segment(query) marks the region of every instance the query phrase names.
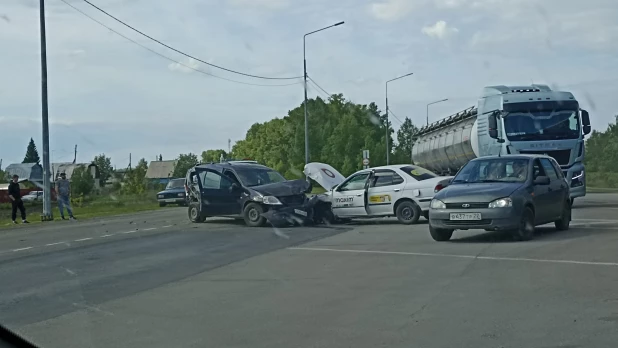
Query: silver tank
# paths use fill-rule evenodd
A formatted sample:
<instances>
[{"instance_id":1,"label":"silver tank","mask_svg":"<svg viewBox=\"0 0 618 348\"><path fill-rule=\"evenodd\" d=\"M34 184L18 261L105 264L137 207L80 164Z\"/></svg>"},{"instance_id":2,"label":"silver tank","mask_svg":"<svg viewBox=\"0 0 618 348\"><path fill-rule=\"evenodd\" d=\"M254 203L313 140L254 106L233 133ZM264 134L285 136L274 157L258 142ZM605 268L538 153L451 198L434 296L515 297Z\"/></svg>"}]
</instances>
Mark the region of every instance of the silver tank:
<instances>
[{"instance_id":1,"label":"silver tank","mask_svg":"<svg viewBox=\"0 0 618 348\"><path fill-rule=\"evenodd\" d=\"M468 109L462 112L423 128L417 133L417 137L412 150L412 159L413 163L439 174L453 175L464 165L469 161L477 157L479 153L478 148L477 121L476 109Z\"/></svg>"}]
</instances>

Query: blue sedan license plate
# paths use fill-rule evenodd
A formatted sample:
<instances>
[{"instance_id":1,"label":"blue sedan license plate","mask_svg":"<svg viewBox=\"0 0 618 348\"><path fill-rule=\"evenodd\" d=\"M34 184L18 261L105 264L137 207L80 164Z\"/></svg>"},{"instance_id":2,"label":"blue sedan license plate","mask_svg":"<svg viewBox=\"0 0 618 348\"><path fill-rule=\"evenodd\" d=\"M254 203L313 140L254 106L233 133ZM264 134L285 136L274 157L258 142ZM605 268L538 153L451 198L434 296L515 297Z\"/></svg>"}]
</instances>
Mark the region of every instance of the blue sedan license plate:
<instances>
[{"instance_id":1,"label":"blue sedan license plate","mask_svg":"<svg viewBox=\"0 0 618 348\"><path fill-rule=\"evenodd\" d=\"M481 220L481 213L450 213L450 220L461 221L474 221Z\"/></svg>"},{"instance_id":2,"label":"blue sedan license plate","mask_svg":"<svg viewBox=\"0 0 618 348\"><path fill-rule=\"evenodd\" d=\"M294 212L299 215L306 217L307 216L307 212L303 211L304 210L294 209Z\"/></svg>"}]
</instances>

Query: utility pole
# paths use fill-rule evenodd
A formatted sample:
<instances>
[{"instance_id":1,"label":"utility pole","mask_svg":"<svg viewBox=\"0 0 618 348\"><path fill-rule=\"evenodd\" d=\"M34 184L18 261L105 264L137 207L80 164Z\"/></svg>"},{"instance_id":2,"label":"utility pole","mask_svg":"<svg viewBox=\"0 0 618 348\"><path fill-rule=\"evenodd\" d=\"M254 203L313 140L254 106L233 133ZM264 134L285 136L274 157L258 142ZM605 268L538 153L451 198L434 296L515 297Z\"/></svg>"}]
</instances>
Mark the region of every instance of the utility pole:
<instances>
[{"instance_id":1,"label":"utility pole","mask_svg":"<svg viewBox=\"0 0 618 348\"><path fill-rule=\"evenodd\" d=\"M43 213L41 217L42 221L49 221L53 220L51 205L51 194L49 146L48 102L47 79L46 37L45 22L45 13L44 0L40 0L40 20L41 72L42 113L42 127L43 149Z\"/></svg>"},{"instance_id":2,"label":"utility pole","mask_svg":"<svg viewBox=\"0 0 618 348\"><path fill-rule=\"evenodd\" d=\"M386 165L389 165L390 155L390 151L389 140L390 136L389 127L389 118L388 95L388 83L408 76L413 75L413 73L409 73L404 75L403 75L390 80L386 81L385 86L386 103L385 128L386 128L385 132L386 138L385 136L386 144Z\"/></svg>"},{"instance_id":3,"label":"utility pole","mask_svg":"<svg viewBox=\"0 0 618 348\"><path fill-rule=\"evenodd\" d=\"M130 152L129 159L129 169L131 169L131 154Z\"/></svg>"},{"instance_id":4,"label":"utility pole","mask_svg":"<svg viewBox=\"0 0 618 348\"><path fill-rule=\"evenodd\" d=\"M76 162L77 150L77 145L76 143L74 150L74 157L73 164L77 163Z\"/></svg>"}]
</instances>

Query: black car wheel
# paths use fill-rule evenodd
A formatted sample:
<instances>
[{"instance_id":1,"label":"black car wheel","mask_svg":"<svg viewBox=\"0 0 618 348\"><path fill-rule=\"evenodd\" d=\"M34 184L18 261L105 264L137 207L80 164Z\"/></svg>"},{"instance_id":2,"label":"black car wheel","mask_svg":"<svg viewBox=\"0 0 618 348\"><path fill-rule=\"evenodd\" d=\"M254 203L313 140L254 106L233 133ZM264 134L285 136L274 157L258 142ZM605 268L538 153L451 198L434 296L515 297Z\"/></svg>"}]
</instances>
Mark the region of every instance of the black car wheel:
<instances>
[{"instance_id":1,"label":"black car wheel","mask_svg":"<svg viewBox=\"0 0 618 348\"><path fill-rule=\"evenodd\" d=\"M159 206L161 207L165 207L167 204L163 202L159 202Z\"/></svg>"},{"instance_id":2,"label":"black car wheel","mask_svg":"<svg viewBox=\"0 0 618 348\"><path fill-rule=\"evenodd\" d=\"M189 218L191 222L196 223L201 223L205 221L206 220L206 216L205 215L201 213L201 211L199 203L192 203L189 205L188 212Z\"/></svg>"},{"instance_id":3,"label":"black car wheel","mask_svg":"<svg viewBox=\"0 0 618 348\"><path fill-rule=\"evenodd\" d=\"M515 239L521 241L525 241L533 239L535 229L534 222L534 214L531 208L526 207L521 215L518 228L512 232Z\"/></svg>"},{"instance_id":4,"label":"black car wheel","mask_svg":"<svg viewBox=\"0 0 618 348\"><path fill-rule=\"evenodd\" d=\"M419 219L422 213L422 212L419 206L413 202L407 201L399 203L396 209L395 214L399 222L407 225L416 223Z\"/></svg>"},{"instance_id":5,"label":"black car wheel","mask_svg":"<svg viewBox=\"0 0 618 348\"><path fill-rule=\"evenodd\" d=\"M243 211L243 218L247 226L254 227L260 227L265 225L266 219L262 215L264 211L263 207L257 203L250 203L246 205Z\"/></svg>"},{"instance_id":6,"label":"black car wheel","mask_svg":"<svg viewBox=\"0 0 618 348\"><path fill-rule=\"evenodd\" d=\"M429 228L430 234L433 239L440 242L450 240L453 234L454 230L452 229L446 229L434 228L434 227L430 225Z\"/></svg>"},{"instance_id":7,"label":"black car wheel","mask_svg":"<svg viewBox=\"0 0 618 348\"><path fill-rule=\"evenodd\" d=\"M561 231L568 230L570 226L571 216L571 206L570 202L565 202L563 206L561 217L562 218L556 221L555 222L555 228L559 231Z\"/></svg>"}]
</instances>

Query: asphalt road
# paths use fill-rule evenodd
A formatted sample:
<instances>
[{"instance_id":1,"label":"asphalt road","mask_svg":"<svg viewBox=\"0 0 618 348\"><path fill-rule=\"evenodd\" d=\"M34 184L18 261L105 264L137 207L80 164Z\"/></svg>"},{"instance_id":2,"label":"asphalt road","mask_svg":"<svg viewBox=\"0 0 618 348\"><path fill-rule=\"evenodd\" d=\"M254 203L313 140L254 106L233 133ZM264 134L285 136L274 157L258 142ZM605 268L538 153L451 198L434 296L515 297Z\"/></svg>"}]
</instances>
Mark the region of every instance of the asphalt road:
<instances>
[{"instance_id":1,"label":"asphalt road","mask_svg":"<svg viewBox=\"0 0 618 348\"><path fill-rule=\"evenodd\" d=\"M618 194L593 194L576 201L571 230L556 233L551 226L538 228L534 241L514 242L507 234L478 231L458 231L451 242L437 243L429 238L426 222L413 226L401 226L386 218L330 228L251 229L234 220L219 220L202 224L188 224L185 209L172 208L157 212L94 221L62 222L0 231L0 322L44 347L488 347L616 347L618 333Z\"/></svg>"}]
</instances>

